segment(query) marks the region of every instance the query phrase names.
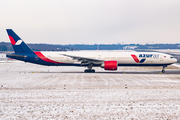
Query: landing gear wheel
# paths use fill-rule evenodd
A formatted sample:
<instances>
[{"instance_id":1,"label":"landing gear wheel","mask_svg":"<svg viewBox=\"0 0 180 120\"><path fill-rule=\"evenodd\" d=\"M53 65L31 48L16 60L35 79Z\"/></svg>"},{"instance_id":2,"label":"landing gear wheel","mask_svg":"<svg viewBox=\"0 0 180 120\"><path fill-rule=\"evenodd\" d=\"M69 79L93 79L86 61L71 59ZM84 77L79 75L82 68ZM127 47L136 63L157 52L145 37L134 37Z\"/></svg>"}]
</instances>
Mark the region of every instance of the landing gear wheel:
<instances>
[{"instance_id":1,"label":"landing gear wheel","mask_svg":"<svg viewBox=\"0 0 180 120\"><path fill-rule=\"evenodd\" d=\"M88 73L88 70L86 69L83 71L86 73Z\"/></svg>"},{"instance_id":2,"label":"landing gear wheel","mask_svg":"<svg viewBox=\"0 0 180 120\"><path fill-rule=\"evenodd\" d=\"M86 73L95 73L95 70L93 69L87 69L83 71Z\"/></svg>"},{"instance_id":3,"label":"landing gear wheel","mask_svg":"<svg viewBox=\"0 0 180 120\"><path fill-rule=\"evenodd\" d=\"M165 73L165 70L162 70L162 73Z\"/></svg>"}]
</instances>

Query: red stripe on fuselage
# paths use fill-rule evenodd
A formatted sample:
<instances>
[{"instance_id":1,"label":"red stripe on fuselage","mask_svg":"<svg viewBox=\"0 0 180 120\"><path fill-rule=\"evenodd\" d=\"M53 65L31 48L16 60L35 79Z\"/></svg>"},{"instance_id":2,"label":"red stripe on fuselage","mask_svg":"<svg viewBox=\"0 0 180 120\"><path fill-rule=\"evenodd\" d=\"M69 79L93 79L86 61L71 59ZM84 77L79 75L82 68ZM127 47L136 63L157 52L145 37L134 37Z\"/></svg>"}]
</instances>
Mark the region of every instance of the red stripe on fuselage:
<instances>
[{"instance_id":1,"label":"red stripe on fuselage","mask_svg":"<svg viewBox=\"0 0 180 120\"><path fill-rule=\"evenodd\" d=\"M17 44L16 43L12 36L9 36L12 46L13 45Z\"/></svg>"},{"instance_id":2,"label":"red stripe on fuselage","mask_svg":"<svg viewBox=\"0 0 180 120\"><path fill-rule=\"evenodd\" d=\"M59 62L58 62L51 60L43 55L41 52L34 52L39 58L47 62L52 63L61 63Z\"/></svg>"},{"instance_id":3,"label":"red stripe on fuselage","mask_svg":"<svg viewBox=\"0 0 180 120\"><path fill-rule=\"evenodd\" d=\"M136 55L132 54L131 55L132 57L136 63L139 63L140 62Z\"/></svg>"}]
</instances>

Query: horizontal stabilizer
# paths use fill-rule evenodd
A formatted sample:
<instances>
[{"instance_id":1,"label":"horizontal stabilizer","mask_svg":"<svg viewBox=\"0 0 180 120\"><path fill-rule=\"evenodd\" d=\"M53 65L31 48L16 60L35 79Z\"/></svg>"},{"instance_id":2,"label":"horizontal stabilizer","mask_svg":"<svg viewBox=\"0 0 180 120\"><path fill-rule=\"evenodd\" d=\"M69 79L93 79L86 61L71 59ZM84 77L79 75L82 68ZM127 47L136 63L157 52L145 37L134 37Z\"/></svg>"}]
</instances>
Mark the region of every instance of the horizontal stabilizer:
<instances>
[{"instance_id":1,"label":"horizontal stabilizer","mask_svg":"<svg viewBox=\"0 0 180 120\"><path fill-rule=\"evenodd\" d=\"M7 58L8 56L11 57L19 57L24 58L28 56L26 56L14 54L6 54Z\"/></svg>"}]
</instances>

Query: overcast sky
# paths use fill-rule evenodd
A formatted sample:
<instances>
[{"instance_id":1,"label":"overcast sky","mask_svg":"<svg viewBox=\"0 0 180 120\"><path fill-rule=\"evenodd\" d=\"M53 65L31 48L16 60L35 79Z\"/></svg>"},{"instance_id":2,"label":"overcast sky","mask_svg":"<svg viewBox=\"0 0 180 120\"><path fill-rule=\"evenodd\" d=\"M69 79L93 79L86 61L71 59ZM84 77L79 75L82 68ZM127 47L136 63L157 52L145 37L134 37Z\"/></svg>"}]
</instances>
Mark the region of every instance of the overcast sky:
<instances>
[{"instance_id":1,"label":"overcast sky","mask_svg":"<svg viewBox=\"0 0 180 120\"><path fill-rule=\"evenodd\" d=\"M144 44L149 43L180 43L180 0L0 0L0 41L9 42L9 39L5 30L6 28L12 29L27 43L39 43L62 44L99 44L134 43Z\"/></svg>"}]
</instances>

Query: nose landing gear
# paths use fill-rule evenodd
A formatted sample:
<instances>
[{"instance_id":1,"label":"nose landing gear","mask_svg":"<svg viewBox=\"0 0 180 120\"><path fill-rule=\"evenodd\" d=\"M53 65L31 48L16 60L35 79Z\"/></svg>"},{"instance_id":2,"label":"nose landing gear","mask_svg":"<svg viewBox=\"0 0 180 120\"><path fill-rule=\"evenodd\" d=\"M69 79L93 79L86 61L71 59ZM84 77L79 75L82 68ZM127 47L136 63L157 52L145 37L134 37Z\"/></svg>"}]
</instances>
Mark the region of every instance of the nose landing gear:
<instances>
[{"instance_id":1,"label":"nose landing gear","mask_svg":"<svg viewBox=\"0 0 180 120\"><path fill-rule=\"evenodd\" d=\"M163 65L162 73L165 73L165 70L164 70L167 66L166 64L164 67Z\"/></svg>"}]
</instances>

